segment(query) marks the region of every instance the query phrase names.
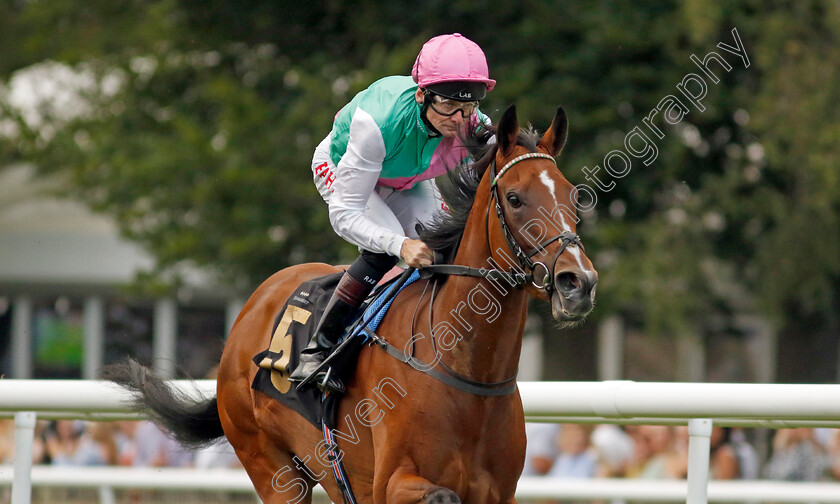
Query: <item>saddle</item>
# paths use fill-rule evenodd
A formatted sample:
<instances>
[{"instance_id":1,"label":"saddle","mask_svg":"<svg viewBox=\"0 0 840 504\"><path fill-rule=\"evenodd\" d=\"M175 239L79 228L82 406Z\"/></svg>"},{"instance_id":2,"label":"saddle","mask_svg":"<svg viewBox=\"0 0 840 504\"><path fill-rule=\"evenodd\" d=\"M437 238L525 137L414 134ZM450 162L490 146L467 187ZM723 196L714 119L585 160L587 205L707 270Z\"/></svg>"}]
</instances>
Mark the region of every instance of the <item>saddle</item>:
<instances>
[{"instance_id":1,"label":"saddle","mask_svg":"<svg viewBox=\"0 0 840 504\"><path fill-rule=\"evenodd\" d=\"M269 347L252 358L259 369L252 383L252 388L265 394L297 412L320 430L323 422L330 426L335 426L335 414L340 396L332 395L325 396L315 387L306 387L299 390L288 378L299 362L299 356L314 334L325 308L344 272L339 272L306 281L300 285L275 317ZM343 379L354 370L359 351L368 338L350 336L366 336L364 328L375 329L387 309L381 306L383 296L389 297L389 287L399 280L398 275L404 271L396 267L380 283L368 298L327 360L335 373ZM375 313L370 313L373 306Z\"/></svg>"}]
</instances>

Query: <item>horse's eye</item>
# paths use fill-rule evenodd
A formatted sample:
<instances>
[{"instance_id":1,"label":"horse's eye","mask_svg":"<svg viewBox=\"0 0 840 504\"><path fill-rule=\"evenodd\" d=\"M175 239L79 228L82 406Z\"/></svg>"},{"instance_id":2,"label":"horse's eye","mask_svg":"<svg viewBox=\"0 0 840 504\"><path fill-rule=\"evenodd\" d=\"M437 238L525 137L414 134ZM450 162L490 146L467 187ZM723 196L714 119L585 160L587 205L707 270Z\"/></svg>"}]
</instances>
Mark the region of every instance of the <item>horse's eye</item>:
<instances>
[{"instance_id":1,"label":"horse's eye","mask_svg":"<svg viewBox=\"0 0 840 504\"><path fill-rule=\"evenodd\" d=\"M522 202L516 194L512 193L508 195L507 196L507 200L512 208L516 208L521 207L523 203Z\"/></svg>"}]
</instances>

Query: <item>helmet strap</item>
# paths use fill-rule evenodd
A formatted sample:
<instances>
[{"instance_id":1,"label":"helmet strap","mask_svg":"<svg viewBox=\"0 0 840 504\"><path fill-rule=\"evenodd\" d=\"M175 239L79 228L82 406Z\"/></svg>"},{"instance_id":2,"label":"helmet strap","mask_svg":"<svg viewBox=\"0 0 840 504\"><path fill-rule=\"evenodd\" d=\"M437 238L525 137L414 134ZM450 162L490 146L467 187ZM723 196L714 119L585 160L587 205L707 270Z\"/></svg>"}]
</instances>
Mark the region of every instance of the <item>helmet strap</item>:
<instances>
[{"instance_id":1,"label":"helmet strap","mask_svg":"<svg viewBox=\"0 0 840 504\"><path fill-rule=\"evenodd\" d=\"M424 90L424 101L421 107L421 113L420 111L421 118L427 129L429 133L429 137L434 138L438 137L442 135L431 123L428 119L427 112L431 104L433 97L431 93Z\"/></svg>"}]
</instances>

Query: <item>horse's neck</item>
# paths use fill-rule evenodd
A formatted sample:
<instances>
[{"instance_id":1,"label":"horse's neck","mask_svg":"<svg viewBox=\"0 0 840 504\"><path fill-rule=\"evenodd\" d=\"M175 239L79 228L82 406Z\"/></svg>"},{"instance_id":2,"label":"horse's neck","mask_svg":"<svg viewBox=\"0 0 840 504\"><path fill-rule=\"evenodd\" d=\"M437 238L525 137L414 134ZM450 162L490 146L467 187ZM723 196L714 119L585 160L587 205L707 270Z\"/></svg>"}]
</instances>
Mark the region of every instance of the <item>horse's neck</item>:
<instances>
[{"instance_id":1,"label":"horse's neck","mask_svg":"<svg viewBox=\"0 0 840 504\"><path fill-rule=\"evenodd\" d=\"M523 289L513 287L501 280L491 281L474 277L450 276L440 291L434 305L434 323L437 328L436 333L450 332L448 344L438 345L442 355L442 361L457 371L479 381L490 382L504 380L514 375L517 370L527 307L527 295ZM469 232L470 226L479 224L477 219L470 220L453 264L490 269L495 267L489 260L491 255L483 229L484 223L481 219L482 232ZM460 338L457 344L451 345L454 338Z\"/></svg>"}]
</instances>

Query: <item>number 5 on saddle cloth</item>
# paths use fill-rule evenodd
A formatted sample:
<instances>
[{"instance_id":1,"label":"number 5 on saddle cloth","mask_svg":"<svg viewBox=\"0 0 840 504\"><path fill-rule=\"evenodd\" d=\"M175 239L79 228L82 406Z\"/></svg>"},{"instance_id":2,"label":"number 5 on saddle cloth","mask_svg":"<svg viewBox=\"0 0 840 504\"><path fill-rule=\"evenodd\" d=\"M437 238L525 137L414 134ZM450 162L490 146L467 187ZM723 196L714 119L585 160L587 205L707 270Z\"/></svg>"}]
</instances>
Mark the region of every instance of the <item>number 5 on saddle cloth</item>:
<instances>
[{"instance_id":1,"label":"number 5 on saddle cloth","mask_svg":"<svg viewBox=\"0 0 840 504\"><path fill-rule=\"evenodd\" d=\"M312 337L326 305L343 274L339 272L305 282L298 287L277 316L273 325L269 348L255 356L252 361L260 368L253 381L252 388L264 393L296 411L320 430L322 422L331 427L335 425L335 412L340 396L330 395L322 403L322 393L315 387L296 387L288 378L299 362L299 356ZM418 272L411 267L394 280L379 287L374 291L360 310L361 314L349 328L324 364L332 367L332 372L343 378L353 370L359 351L369 338L366 330L375 331L393 300L401 289L420 278Z\"/></svg>"}]
</instances>

